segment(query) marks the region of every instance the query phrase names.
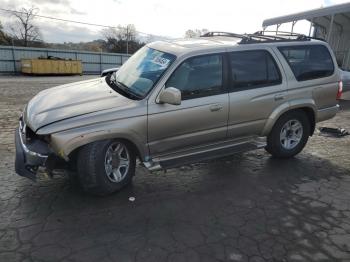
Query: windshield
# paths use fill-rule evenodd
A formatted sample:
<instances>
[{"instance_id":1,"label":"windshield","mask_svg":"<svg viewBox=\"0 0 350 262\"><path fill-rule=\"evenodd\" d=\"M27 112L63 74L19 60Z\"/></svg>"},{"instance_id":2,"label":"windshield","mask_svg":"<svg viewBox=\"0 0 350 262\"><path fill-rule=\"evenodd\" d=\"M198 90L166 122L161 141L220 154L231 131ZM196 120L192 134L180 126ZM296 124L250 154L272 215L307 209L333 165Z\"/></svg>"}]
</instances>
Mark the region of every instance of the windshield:
<instances>
[{"instance_id":1,"label":"windshield","mask_svg":"<svg viewBox=\"0 0 350 262\"><path fill-rule=\"evenodd\" d=\"M145 46L138 51L126 61L126 63L115 73L106 81L111 85L114 84L114 88L122 89L123 92L131 94L135 97L140 99L144 98L157 82L163 74L175 59L175 55L170 54L159 51Z\"/></svg>"}]
</instances>

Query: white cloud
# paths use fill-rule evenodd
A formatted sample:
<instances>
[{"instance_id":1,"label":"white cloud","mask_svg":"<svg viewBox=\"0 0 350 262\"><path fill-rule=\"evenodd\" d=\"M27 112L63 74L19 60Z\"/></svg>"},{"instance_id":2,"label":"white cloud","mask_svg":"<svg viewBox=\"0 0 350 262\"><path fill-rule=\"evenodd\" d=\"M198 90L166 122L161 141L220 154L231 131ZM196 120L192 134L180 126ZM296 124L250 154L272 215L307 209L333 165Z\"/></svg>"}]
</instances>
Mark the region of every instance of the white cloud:
<instances>
[{"instance_id":1,"label":"white cloud","mask_svg":"<svg viewBox=\"0 0 350 262\"><path fill-rule=\"evenodd\" d=\"M342 0L266 0L262 1L256 0L219 0L213 1L185 0L106 0L102 1L90 0L83 1L79 0L61 0L57 1L31 0L0 0L2 7L17 8L24 6L28 7L34 5L40 8L40 15L56 16L60 18L116 26L120 24L135 24L136 28L140 31L158 35L164 35L174 37L182 37L187 29L204 28L211 30L230 31L239 33L252 32L259 30L264 19L302 11L332 4L347 2ZM37 23L41 28L43 36L46 41L73 41L99 38L100 28L85 26L85 31L73 24L54 22L38 18ZM305 25L297 24L296 29L305 30ZM1 20L5 19L1 15Z\"/></svg>"}]
</instances>

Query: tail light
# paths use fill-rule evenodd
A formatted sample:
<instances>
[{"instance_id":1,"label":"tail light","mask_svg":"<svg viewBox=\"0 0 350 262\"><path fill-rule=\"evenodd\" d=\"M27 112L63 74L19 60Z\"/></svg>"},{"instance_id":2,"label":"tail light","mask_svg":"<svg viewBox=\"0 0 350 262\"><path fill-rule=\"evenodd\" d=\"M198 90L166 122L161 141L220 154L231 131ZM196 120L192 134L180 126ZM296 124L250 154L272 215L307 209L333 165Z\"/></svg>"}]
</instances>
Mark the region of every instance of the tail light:
<instances>
[{"instance_id":1,"label":"tail light","mask_svg":"<svg viewBox=\"0 0 350 262\"><path fill-rule=\"evenodd\" d=\"M343 82L341 81L339 81L338 90L336 98L338 100L340 100L342 95L343 89Z\"/></svg>"}]
</instances>

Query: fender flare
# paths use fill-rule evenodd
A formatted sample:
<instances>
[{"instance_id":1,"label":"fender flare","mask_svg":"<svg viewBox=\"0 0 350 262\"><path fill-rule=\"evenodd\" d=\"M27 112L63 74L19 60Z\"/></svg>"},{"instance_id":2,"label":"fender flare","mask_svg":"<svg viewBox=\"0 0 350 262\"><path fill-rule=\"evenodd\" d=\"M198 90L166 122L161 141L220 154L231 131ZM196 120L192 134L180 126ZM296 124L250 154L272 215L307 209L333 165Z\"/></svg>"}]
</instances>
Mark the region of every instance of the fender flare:
<instances>
[{"instance_id":1,"label":"fender flare","mask_svg":"<svg viewBox=\"0 0 350 262\"><path fill-rule=\"evenodd\" d=\"M77 149L87 144L102 140L109 139L118 139L125 140L131 144L137 152L141 159L144 159L148 154L148 148L146 145L142 146L141 140L129 134L125 133L118 133L110 132L107 130L98 131L87 133L81 134L77 134L73 136L68 140L63 139L62 141L60 138L60 134L58 133L54 134L51 136L53 144L57 146L55 150L58 155L67 161L69 160L69 155Z\"/></svg>"},{"instance_id":2,"label":"fender flare","mask_svg":"<svg viewBox=\"0 0 350 262\"><path fill-rule=\"evenodd\" d=\"M312 99L299 99L295 100L289 101L280 105L271 113L266 122L261 135L263 136L267 136L269 134L277 120L281 117L280 116L292 110L307 108L307 109L311 109L314 115L314 119L317 119L317 107L314 100Z\"/></svg>"}]
</instances>

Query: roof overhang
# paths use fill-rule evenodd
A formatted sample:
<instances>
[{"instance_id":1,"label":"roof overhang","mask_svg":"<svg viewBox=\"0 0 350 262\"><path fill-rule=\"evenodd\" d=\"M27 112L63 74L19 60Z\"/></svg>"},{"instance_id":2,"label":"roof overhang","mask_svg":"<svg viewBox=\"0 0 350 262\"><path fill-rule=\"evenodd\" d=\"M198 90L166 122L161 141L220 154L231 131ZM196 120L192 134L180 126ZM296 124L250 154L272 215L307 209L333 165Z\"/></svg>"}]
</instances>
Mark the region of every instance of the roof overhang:
<instances>
[{"instance_id":1,"label":"roof overhang","mask_svg":"<svg viewBox=\"0 0 350 262\"><path fill-rule=\"evenodd\" d=\"M264 20L262 26L264 27L296 21L303 20L308 20L310 21L315 18L335 15L336 14L342 14L346 20L350 21L350 3L345 3L343 4L335 5L323 8L320 8L302 12L288 15L284 16L277 17Z\"/></svg>"}]
</instances>

